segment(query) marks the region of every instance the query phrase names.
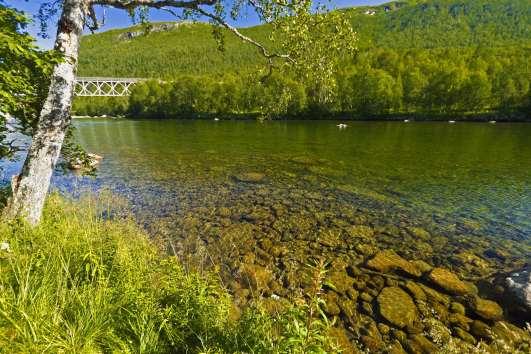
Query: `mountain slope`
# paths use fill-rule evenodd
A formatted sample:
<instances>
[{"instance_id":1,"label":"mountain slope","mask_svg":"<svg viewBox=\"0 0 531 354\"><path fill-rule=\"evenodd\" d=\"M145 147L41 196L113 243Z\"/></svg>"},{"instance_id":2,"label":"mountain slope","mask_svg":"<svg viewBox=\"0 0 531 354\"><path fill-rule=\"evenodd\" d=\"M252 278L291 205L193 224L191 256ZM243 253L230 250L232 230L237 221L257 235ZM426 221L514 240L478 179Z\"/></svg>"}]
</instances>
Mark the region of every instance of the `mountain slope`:
<instances>
[{"instance_id":1,"label":"mountain slope","mask_svg":"<svg viewBox=\"0 0 531 354\"><path fill-rule=\"evenodd\" d=\"M375 47L405 49L418 48L431 48L526 45L531 44L531 7L527 0L432 0L422 1L394 2L374 7L360 7L341 10L351 17L353 26L359 34L361 50ZM185 23L171 28L128 39L138 33L139 27L116 30L85 36L82 40L78 75L86 76L157 77L168 78L180 74L203 74L214 75L229 72L247 71L261 66L262 60L254 48L227 33L225 51L221 53L211 35L211 26L203 23ZM241 30L257 40L267 41L268 26L257 26Z\"/></svg>"}]
</instances>

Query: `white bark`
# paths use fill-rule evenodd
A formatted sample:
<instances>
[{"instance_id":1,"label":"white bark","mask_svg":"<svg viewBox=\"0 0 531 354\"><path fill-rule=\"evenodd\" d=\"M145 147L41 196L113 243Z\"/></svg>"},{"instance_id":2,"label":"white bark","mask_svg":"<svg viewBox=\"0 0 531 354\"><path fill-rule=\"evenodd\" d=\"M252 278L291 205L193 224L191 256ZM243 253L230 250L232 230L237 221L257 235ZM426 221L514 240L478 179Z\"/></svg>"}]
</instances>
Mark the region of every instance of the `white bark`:
<instances>
[{"instance_id":1,"label":"white bark","mask_svg":"<svg viewBox=\"0 0 531 354\"><path fill-rule=\"evenodd\" d=\"M29 223L34 225L39 222L45 200L49 187L52 173L60 153L66 130L70 122L70 115L78 56L79 42L83 30L87 9L85 5L85 0L65 0L61 17L59 21L55 45L55 49L63 53L65 60L54 67L48 95L40 115L39 122L33 137L31 145L20 175L13 177L12 186L13 194L6 209L6 216L11 217L21 217L26 219Z\"/></svg>"}]
</instances>

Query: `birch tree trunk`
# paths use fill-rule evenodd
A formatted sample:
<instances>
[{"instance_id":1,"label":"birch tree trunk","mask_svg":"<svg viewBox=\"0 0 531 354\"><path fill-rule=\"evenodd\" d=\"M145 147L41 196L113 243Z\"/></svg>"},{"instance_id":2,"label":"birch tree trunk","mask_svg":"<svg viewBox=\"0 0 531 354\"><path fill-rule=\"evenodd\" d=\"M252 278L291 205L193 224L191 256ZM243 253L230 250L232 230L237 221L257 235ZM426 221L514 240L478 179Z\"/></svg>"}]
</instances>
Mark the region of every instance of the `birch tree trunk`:
<instances>
[{"instance_id":1,"label":"birch tree trunk","mask_svg":"<svg viewBox=\"0 0 531 354\"><path fill-rule=\"evenodd\" d=\"M55 66L53 72L47 98L40 114L39 122L33 137L31 145L20 175L13 177L12 184L13 194L6 208L6 217L21 217L26 219L29 223L34 225L39 222L53 171L61 150L66 131L70 122L70 111L75 81L75 74L78 58L79 41L84 27L86 11L85 0L64 0L62 14L58 24L58 30L54 48L64 54L64 61Z\"/></svg>"}]
</instances>

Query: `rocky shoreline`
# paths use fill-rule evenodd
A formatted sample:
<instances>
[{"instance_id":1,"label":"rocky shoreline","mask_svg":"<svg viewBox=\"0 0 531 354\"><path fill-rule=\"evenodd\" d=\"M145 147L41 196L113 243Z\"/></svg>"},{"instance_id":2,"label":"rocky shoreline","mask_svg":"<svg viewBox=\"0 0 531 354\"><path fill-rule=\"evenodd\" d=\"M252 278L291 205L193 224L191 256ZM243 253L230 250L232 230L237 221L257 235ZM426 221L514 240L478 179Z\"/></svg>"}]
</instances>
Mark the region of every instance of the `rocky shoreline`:
<instances>
[{"instance_id":1,"label":"rocky shoreline","mask_svg":"<svg viewBox=\"0 0 531 354\"><path fill-rule=\"evenodd\" d=\"M393 210L385 199L376 196L323 188L319 191L295 188L292 184L282 188L260 172L247 172L232 176L223 189L218 186L214 198L211 191L189 191L201 204L191 206L181 218L169 217L168 234L173 241L173 250L185 263L194 268L217 268L228 289L232 292L238 307L245 307L248 303L259 301L272 310L277 310L284 300L292 301L304 294L311 285L306 276L308 263L314 258L328 263L323 298L327 317L335 323L334 333L347 353L357 353L361 349L376 353L463 353L470 352L501 353L530 352L531 332L524 326L531 318L506 299L511 291L500 274L526 266L526 247L519 249L523 254L518 256L514 242L481 236L481 226L469 220L458 220L451 233L444 234L444 230L427 230L419 225L419 220L408 219L400 208ZM211 205L208 199L223 200L223 204Z\"/></svg>"}]
</instances>

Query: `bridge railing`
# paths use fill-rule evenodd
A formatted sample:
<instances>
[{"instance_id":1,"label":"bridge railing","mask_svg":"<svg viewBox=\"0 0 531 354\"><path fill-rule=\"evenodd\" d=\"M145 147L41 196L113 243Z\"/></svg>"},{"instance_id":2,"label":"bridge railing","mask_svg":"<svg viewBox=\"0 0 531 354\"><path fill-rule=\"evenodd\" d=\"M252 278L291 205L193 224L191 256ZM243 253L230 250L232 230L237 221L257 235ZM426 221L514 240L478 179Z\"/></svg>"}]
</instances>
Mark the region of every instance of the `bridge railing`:
<instances>
[{"instance_id":1,"label":"bridge railing","mask_svg":"<svg viewBox=\"0 0 531 354\"><path fill-rule=\"evenodd\" d=\"M139 82L145 80L144 78L120 78L98 77L77 77L75 82L74 95L82 97L118 97L130 95L132 87Z\"/></svg>"}]
</instances>

